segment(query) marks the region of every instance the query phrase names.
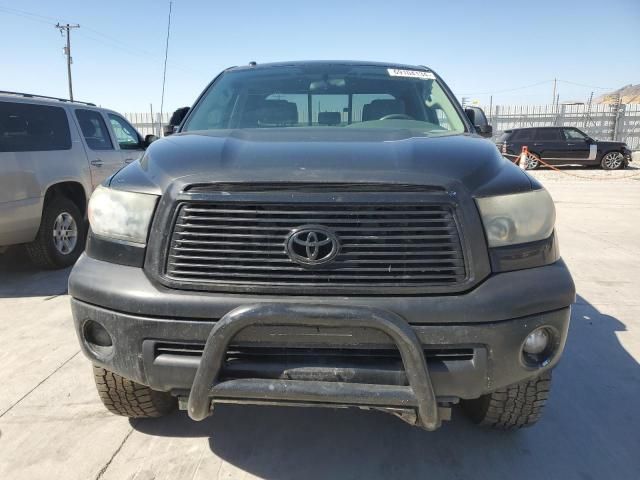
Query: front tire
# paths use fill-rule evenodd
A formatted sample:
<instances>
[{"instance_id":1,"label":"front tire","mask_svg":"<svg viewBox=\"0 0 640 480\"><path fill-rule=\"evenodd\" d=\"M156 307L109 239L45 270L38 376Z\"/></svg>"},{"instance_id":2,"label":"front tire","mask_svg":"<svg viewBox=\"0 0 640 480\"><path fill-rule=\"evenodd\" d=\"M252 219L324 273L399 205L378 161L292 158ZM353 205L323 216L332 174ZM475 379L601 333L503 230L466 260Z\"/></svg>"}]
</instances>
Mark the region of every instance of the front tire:
<instances>
[{"instance_id":1,"label":"front tire","mask_svg":"<svg viewBox=\"0 0 640 480\"><path fill-rule=\"evenodd\" d=\"M166 392L155 391L144 385L134 382L108 370L94 365L93 369L94 379L100 398L107 409L114 414L131 418L157 418L171 413L177 407L177 399Z\"/></svg>"},{"instance_id":2,"label":"front tire","mask_svg":"<svg viewBox=\"0 0 640 480\"><path fill-rule=\"evenodd\" d=\"M625 161L624 156L621 152L609 152L602 157L601 164L602 169L607 170L614 170L624 168Z\"/></svg>"},{"instance_id":3,"label":"front tire","mask_svg":"<svg viewBox=\"0 0 640 480\"><path fill-rule=\"evenodd\" d=\"M534 170L538 168L541 164L540 157L533 153L529 152L527 155L527 157L525 169L528 170Z\"/></svg>"},{"instance_id":4,"label":"front tire","mask_svg":"<svg viewBox=\"0 0 640 480\"><path fill-rule=\"evenodd\" d=\"M503 430L513 430L534 425L540 419L544 405L548 399L552 376L551 371L547 371L532 379L511 385L492 393L473 400L465 400L461 403L464 410L471 419L477 424Z\"/></svg>"},{"instance_id":5,"label":"front tire","mask_svg":"<svg viewBox=\"0 0 640 480\"><path fill-rule=\"evenodd\" d=\"M68 198L61 196L55 196L44 205L40 226L35 240L26 245L26 250L32 262L39 267L49 269L64 268L73 265L80 255L84 248L86 237L86 232L84 219L77 206Z\"/></svg>"}]
</instances>

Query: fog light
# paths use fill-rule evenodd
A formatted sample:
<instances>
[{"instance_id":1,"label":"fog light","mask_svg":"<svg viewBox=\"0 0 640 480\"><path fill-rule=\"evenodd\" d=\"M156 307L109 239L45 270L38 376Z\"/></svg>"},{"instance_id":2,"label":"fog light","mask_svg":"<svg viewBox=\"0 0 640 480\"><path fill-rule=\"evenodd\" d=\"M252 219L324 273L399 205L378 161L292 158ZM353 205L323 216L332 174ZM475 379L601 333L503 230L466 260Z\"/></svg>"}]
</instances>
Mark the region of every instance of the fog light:
<instances>
[{"instance_id":1,"label":"fog light","mask_svg":"<svg viewBox=\"0 0 640 480\"><path fill-rule=\"evenodd\" d=\"M85 322L83 329L83 332L85 339L90 346L95 347L111 347L113 344L112 338L108 332L103 326L96 322L91 320Z\"/></svg>"},{"instance_id":2,"label":"fog light","mask_svg":"<svg viewBox=\"0 0 640 480\"><path fill-rule=\"evenodd\" d=\"M526 338L523 347L524 352L532 355L536 355L540 354L546 350L549 344L550 339L550 335L548 330L544 328L539 328L530 333Z\"/></svg>"}]
</instances>

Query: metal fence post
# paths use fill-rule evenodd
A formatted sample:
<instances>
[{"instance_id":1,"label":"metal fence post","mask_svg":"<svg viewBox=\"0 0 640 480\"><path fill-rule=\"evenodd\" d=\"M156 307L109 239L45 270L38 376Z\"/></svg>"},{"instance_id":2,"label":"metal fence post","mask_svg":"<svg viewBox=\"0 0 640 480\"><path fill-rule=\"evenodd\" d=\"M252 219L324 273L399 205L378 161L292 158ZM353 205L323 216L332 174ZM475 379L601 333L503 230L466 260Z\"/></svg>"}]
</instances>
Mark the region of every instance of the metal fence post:
<instances>
[{"instance_id":1,"label":"metal fence post","mask_svg":"<svg viewBox=\"0 0 640 480\"><path fill-rule=\"evenodd\" d=\"M615 117L614 115L613 123L612 140L615 141L618 139L618 131L621 118L624 122L625 106L627 105L618 103L616 106Z\"/></svg>"}]
</instances>

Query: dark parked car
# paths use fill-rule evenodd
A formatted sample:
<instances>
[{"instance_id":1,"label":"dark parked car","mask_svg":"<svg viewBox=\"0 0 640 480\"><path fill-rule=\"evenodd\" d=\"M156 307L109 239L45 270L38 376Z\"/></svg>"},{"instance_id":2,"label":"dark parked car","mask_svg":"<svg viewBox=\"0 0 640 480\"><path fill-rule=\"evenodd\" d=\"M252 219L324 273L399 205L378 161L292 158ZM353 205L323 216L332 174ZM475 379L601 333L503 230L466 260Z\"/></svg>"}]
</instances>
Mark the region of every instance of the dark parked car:
<instances>
[{"instance_id":1,"label":"dark parked car","mask_svg":"<svg viewBox=\"0 0 640 480\"><path fill-rule=\"evenodd\" d=\"M524 146L528 147L527 169L534 169L539 167L543 162L551 165L564 164L576 164L598 166L608 170L625 168L632 159L631 152L625 143L619 142L594 140L585 133L574 127L539 127L537 128L522 128L506 130L497 138L496 143L506 157L514 161L518 160Z\"/></svg>"},{"instance_id":2,"label":"dark parked car","mask_svg":"<svg viewBox=\"0 0 640 480\"><path fill-rule=\"evenodd\" d=\"M94 192L89 204L90 231L87 248L70 275L69 285L76 331L84 354L91 360L100 397L111 412L131 417L159 417L178 405L194 420L204 420L220 402L322 406L350 406L387 411L430 431L438 427L458 401L476 422L500 428L517 428L535 424L548 397L552 371L563 352L575 290L570 273L560 257L554 227L554 203L543 186L501 155L489 140L491 130L481 109L463 111L442 79L426 67L355 62L295 62L230 68L218 75L183 118L175 118L176 133L152 144L142 159L122 169Z\"/></svg>"}]
</instances>

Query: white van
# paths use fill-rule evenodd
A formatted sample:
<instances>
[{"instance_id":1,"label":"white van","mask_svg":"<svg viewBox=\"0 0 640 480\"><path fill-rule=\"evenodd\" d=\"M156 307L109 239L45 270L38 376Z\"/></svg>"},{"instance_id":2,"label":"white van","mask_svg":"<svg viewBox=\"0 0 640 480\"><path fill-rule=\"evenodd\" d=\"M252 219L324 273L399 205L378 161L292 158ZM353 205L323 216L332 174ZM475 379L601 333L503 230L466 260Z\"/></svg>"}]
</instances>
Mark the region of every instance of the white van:
<instances>
[{"instance_id":1,"label":"white van","mask_svg":"<svg viewBox=\"0 0 640 480\"><path fill-rule=\"evenodd\" d=\"M146 148L156 137L148 134L144 139L123 116L113 111L97 107L93 104L28 94L0 91L0 253L10 245L24 244L34 264L47 268L62 268L73 264L83 250L86 236L86 212L87 202L93 189L126 164L138 160Z\"/></svg>"}]
</instances>

